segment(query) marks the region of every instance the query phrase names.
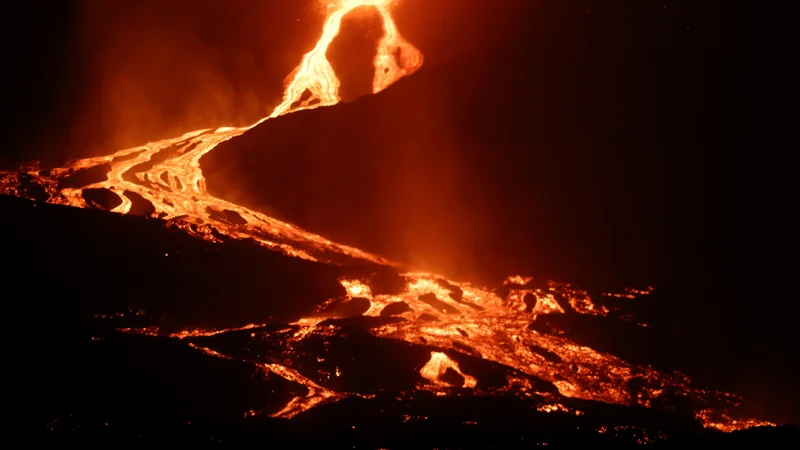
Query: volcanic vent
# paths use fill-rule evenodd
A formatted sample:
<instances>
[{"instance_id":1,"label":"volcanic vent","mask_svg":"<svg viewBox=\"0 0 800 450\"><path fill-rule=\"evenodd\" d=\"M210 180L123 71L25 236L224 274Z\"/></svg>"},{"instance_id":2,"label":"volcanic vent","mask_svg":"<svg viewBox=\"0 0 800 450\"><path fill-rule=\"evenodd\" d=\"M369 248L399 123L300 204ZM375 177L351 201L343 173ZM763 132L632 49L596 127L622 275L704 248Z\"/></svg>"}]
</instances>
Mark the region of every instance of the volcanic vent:
<instances>
[{"instance_id":1,"label":"volcanic vent","mask_svg":"<svg viewBox=\"0 0 800 450\"><path fill-rule=\"evenodd\" d=\"M169 419L137 429L129 414L115 412L100 395L81 400L81 410L48 417L47 429L64 431L115 429L129 437L168 425L180 435L191 432L213 440L263 432L289 439L298 419L325 425L330 434L372 426L373 430L351 438L379 446L382 433L445 431L459 435L486 427L546 443L554 438L547 430L579 429L574 442L648 442L772 424L746 416L736 396L694 385L687 375L625 360L592 347L584 329L616 326L633 339L649 335L650 327L630 314L631 304L650 296L653 287L595 292L566 283L512 274L500 286L488 287L416 270L354 247L336 243L295 226L209 194L199 160L223 142L235 139L263 122L283 115L338 104L340 83L326 55L346 14L358 7L373 7L381 17L384 32L375 52L372 93L378 93L422 67L424 55L403 37L391 15L392 0L342 0L330 6L321 37L287 79L283 101L265 118L249 127L205 129L49 169L30 167L2 174L1 192L38 203L2 200L23 225L13 230L20 238L33 241L38 224L57 219L63 230L86 229L97 231L80 244L55 236L51 243L27 246L25 256L32 264L50 252L76 258L49 276L50 294L82 292L83 305L65 315L82 322L92 318L76 339L91 347L80 360L127 351L123 374L114 373L111 380L140 376L144 387L166 382L168 396L151 395L158 388L120 394L138 415L148 409L138 396L173 399L179 406L163 408ZM142 230L159 254L143 248L134 240L114 246L114 239L133 229ZM86 276L98 278L96 292L74 288ZM104 273L84 273L97 258L109 266ZM67 211L63 207L106 209L116 214ZM191 428L192 423L213 424L210 436ZM146 279L166 279L161 289L140 285ZM233 417L246 421L232 430L219 426ZM94 247L95 254L81 256L74 245ZM226 286L210 281L216 276L224 277ZM512 418L519 426L501 424ZM195 378L187 387L179 381Z\"/></svg>"}]
</instances>

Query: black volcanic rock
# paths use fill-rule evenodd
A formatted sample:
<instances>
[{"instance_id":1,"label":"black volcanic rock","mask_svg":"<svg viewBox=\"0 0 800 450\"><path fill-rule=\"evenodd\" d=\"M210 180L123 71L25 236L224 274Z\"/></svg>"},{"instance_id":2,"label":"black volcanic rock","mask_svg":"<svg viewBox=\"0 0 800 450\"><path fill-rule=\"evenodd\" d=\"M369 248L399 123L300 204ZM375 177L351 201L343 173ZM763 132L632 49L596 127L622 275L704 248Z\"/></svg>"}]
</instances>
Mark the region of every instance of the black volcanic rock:
<instances>
[{"instance_id":1,"label":"black volcanic rock","mask_svg":"<svg viewBox=\"0 0 800 450\"><path fill-rule=\"evenodd\" d=\"M439 379L453 386L457 386L459 387L463 385L466 379L460 374L451 368L448 368L445 373L440 376Z\"/></svg>"},{"instance_id":2,"label":"black volcanic rock","mask_svg":"<svg viewBox=\"0 0 800 450\"><path fill-rule=\"evenodd\" d=\"M325 317L336 318L346 318L355 316L359 316L366 312L370 308L371 304L369 300L365 298L357 297L359 298L343 299L333 303L330 307L320 312L321 315Z\"/></svg>"},{"instance_id":3,"label":"black volcanic rock","mask_svg":"<svg viewBox=\"0 0 800 450\"><path fill-rule=\"evenodd\" d=\"M182 232L167 229L160 220L114 214L101 211L37 204L24 200L1 196L0 209L5 217L14 217L14 221L1 221L0 235L13 238L14 245L5 245L4 258L12 264L5 274L8 280L23 286L35 286L37 302L48 298L46 306L21 303L10 306L19 317L29 317L38 308L52 308L52 320L83 317L88 318L95 314L133 313L141 309L160 321L165 328L228 327L253 322L298 318L309 314L315 306L330 298L344 296L345 291L337 279L340 275L338 268L287 257L245 242L231 241L218 245L197 239Z\"/></svg>"},{"instance_id":4,"label":"black volcanic rock","mask_svg":"<svg viewBox=\"0 0 800 450\"><path fill-rule=\"evenodd\" d=\"M528 328L542 333L565 337L581 345L587 345L597 350L617 355L628 361L639 364L653 366L665 371L674 370L683 370L693 373L698 372L698 364L694 359L698 357L691 352L677 352L674 348L684 348L693 344L680 336L680 330L669 331L612 316L608 317L574 314L550 314L539 316ZM537 349L531 349L547 358L551 357Z\"/></svg>"},{"instance_id":5,"label":"black volcanic rock","mask_svg":"<svg viewBox=\"0 0 800 450\"><path fill-rule=\"evenodd\" d=\"M481 357L480 352L479 352L470 346L467 345L457 341L453 341L452 343L453 347L466 354L478 357Z\"/></svg>"},{"instance_id":6,"label":"black volcanic rock","mask_svg":"<svg viewBox=\"0 0 800 450\"><path fill-rule=\"evenodd\" d=\"M412 310L406 302L402 301L398 301L389 304L381 310L380 315L383 316L392 316L399 315Z\"/></svg>"},{"instance_id":7,"label":"black volcanic rock","mask_svg":"<svg viewBox=\"0 0 800 450\"><path fill-rule=\"evenodd\" d=\"M536 318L532 323L528 325L528 329L541 333L559 336L563 335L564 331L555 322L550 319L549 315L544 315Z\"/></svg>"},{"instance_id":8,"label":"black volcanic rock","mask_svg":"<svg viewBox=\"0 0 800 450\"><path fill-rule=\"evenodd\" d=\"M705 354L696 365L708 374L730 374L730 383L746 380L766 411L795 409L782 393L792 390L798 368L765 370L753 378L750 368L766 366L787 348L772 342L791 342L791 307L776 299L787 297L782 293L763 297L779 303L780 318L769 318L771 308L742 307L765 288L759 280L749 295L741 287L747 266L763 259L746 256L768 233L741 234L758 214L743 213L749 189L741 188L740 164L751 152L750 55L748 19L736 26L725 23L737 8L695 7L666 11L656 2L581 4L566 1L550 7L523 1L493 2L467 1L456 11L449 1L431 1L427 10L446 14L421 14L416 1L398 4L398 23L404 35L430 57L420 71L380 93L330 108L306 111L265 122L241 137L222 144L201 161L212 192L224 198L270 212L327 237L403 262L490 285L512 274L540 274L584 285L604 283L674 289L643 321L650 324L669 316L671 324L685 328L679 341ZM740 330L778 320L781 326L760 325L751 335ZM760 205L768 196L757 196L749 202Z\"/></svg>"},{"instance_id":9,"label":"black volcanic rock","mask_svg":"<svg viewBox=\"0 0 800 450\"><path fill-rule=\"evenodd\" d=\"M385 316L375 317L359 315L342 318L335 318L327 319L319 323L322 326L326 326L331 325L340 327L351 328L362 330L367 330L394 323L402 322L406 320L401 317L389 317Z\"/></svg>"},{"instance_id":10,"label":"black volcanic rock","mask_svg":"<svg viewBox=\"0 0 800 450\"><path fill-rule=\"evenodd\" d=\"M88 206L110 211L121 204L123 204L121 198L116 194L105 188L91 188L89 189L83 189L81 194Z\"/></svg>"},{"instance_id":11,"label":"black volcanic rock","mask_svg":"<svg viewBox=\"0 0 800 450\"><path fill-rule=\"evenodd\" d=\"M458 301L463 299L463 290L457 286L454 285L448 281L444 279L437 279L436 282L438 285L450 291L449 296L454 300Z\"/></svg>"},{"instance_id":12,"label":"black volcanic rock","mask_svg":"<svg viewBox=\"0 0 800 450\"><path fill-rule=\"evenodd\" d=\"M248 223L240 214L235 211L229 210L227 209L219 211L211 208L207 208L207 212L209 212L209 217L213 220L218 220L222 222L237 225L243 225Z\"/></svg>"},{"instance_id":13,"label":"black volcanic rock","mask_svg":"<svg viewBox=\"0 0 800 450\"><path fill-rule=\"evenodd\" d=\"M481 306L463 299L463 291L460 287L456 286L444 279L436 279L437 284L450 291L448 295L452 300L458 303L479 311L484 310Z\"/></svg>"},{"instance_id":14,"label":"black volcanic rock","mask_svg":"<svg viewBox=\"0 0 800 450\"><path fill-rule=\"evenodd\" d=\"M14 190L20 197L28 198L37 201L45 202L49 199L49 195L42 186L34 182L33 177L26 173L17 173L17 180L18 184Z\"/></svg>"},{"instance_id":15,"label":"black volcanic rock","mask_svg":"<svg viewBox=\"0 0 800 450\"><path fill-rule=\"evenodd\" d=\"M128 190L123 193L131 202L131 207L128 214L134 216L151 217L155 212L155 208L151 202L138 193Z\"/></svg>"},{"instance_id":16,"label":"black volcanic rock","mask_svg":"<svg viewBox=\"0 0 800 450\"><path fill-rule=\"evenodd\" d=\"M400 294L405 290L406 284L405 278L399 275L395 269L385 266L381 266L375 268L372 272L367 283L374 295L396 295Z\"/></svg>"},{"instance_id":17,"label":"black volcanic rock","mask_svg":"<svg viewBox=\"0 0 800 450\"><path fill-rule=\"evenodd\" d=\"M470 55L438 66L428 66L376 96L364 97L350 103L286 116L265 122L239 138L224 143L201 160L212 193L228 200L274 211L281 217L332 238L394 258L463 274L481 270L505 276L523 266L542 271L574 271L604 254L637 261L636 272L650 276L659 267L644 267L647 254L662 252L661 243L644 240L640 228L661 226L666 207L656 160L642 152L653 151L647 137L636 131L652 126L655 119L628 102L651 81L629 84L620 79L595 80L582 65L579 48L533 49ZM539 71L493 69L518 65L520 52L528 55L529 63L547 69ZM543 220L540 211L547 211L550 220ZM606 217L615 216L613 230Z\"/></svg>"},{"instance_id":18,"label":"black volcanic rock","mask_svg":"<svg viewBox=\"0 0 800 450\"><path fill-rule=\"evenodd\" d=\"M506 299L511 292L511 289L507 286L503 285L493 289L493 293L502 299Z\"/></svg>"},{"instance_id":19,"label":"black volcanic rock","mask_svg":"<svg viewBox=\"0 0 800 450\"><path fill-rule=\"evenodd\" d=\"M60 182L60 187L65 188L79 188L91 184L104 181L107 179L107 175L111 168L111 164L103 164L92 167L83 169L79 169L71 173Z\"/></svg>"},{"instance_id":20,"label":"black volcanic rock","mask_svg":"<svg viewBox=\"0 0 800 450\"><path fill-rule=\"evenodd\" d=\"M431 306L437 310L444 313L449 314L459 314L460 312L458 309L438 299L436 295L432 293L423 294L418 297L419 300Z\"/></svg>"},{"instance_id":21,"label":"black volcanic rock","mask_svg":"<svg viewBox=\"0 0 800 450\"><path fill-rule=\"evenodd\" d=\"M566 297L562 294L560 293L555 293L554 292L553 297L556 303L560 306L562 310L567 311L572 311L573 309Z\"/></svg>"},{"instance_id":22,"label":"black volcanic rock","mask_svg":"<svg viewBox=\"0 0 800 450\"><path fill-rule=\"evenodd\" d=\"M526 307L525 308L525 312L529 313L533 311L536 306L538 302L537 298L534 294L530 293L526 293L523 298L523 301Z\"/></svg>"},{"instance_id":23,"label":"black volcanic rock","mask_svg":"<svg viewBox=\"0 0 800 450\"><path fill-rule=\"evenodd\" d=\"M533 352L542 356L545 360L556 363L563 361L561 357L554 353L541 347L532 345L528 348Z\"/></svg>"}]
</instances>

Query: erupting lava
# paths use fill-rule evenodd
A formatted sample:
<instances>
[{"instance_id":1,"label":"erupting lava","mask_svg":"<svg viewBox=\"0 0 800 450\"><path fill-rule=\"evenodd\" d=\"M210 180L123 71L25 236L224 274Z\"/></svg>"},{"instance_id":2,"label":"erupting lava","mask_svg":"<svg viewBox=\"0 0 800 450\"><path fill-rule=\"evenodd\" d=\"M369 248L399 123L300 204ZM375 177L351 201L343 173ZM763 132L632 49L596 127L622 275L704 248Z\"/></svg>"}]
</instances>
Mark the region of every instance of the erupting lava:
<instances>
[{"instance_id":1,"label":"erupting lava","mask_svg":"<svg viewBox=\"0 0 800 450\"><path fill-rule=\"evenodd\" d=\"M507 367L507 387L501 390L521 396L566 397L652 407L669 391L690 396L701 403L696 416L708 426L729 430L765 423L730 419L724 411L717 413L707 399L715 394L690 387L688 378L680 373L662 374L649 367L639 367L530 325L545 315L570 313L606 316L611 312L607 306L596 305L586 292L554 281L534 288L529 277L508 277L503 294L466 283L451 282L435 274L405 273L405 291L397 295L374 295L366 280L355 278L341 280L348 297L332 300L315 315L276 332L252 323L236 330L186 331L170 337L192 341L191 346L213 357L234 358L223 351L199 343L222 333L247 333L254 339L278 336L285 341L289 354L313 334L325 335L327 327L319 327L331 305L358 299L369 301L364 317L401 319L371 328L372 335L433 347L429 361L417 369L421 378L419 387L445 396L454 389L472 389L479 393L493 394L481 388L481 380L459 365L450 355L461 353ZM251 238L269 248L295 257L335 263L345 259L367 260L374 263L397 266L380 257L329 240L208 194L199 159L220 143L247 132L251 127L206 129L120 151L109 155L75 161L63 168L42 171L33 167L4 175L0 182L1 193L83 208L97 206L84 194L91 189L105 189L117 195L120 203L111 211L127 215L138 197L151 203L158 218L199 238L217 242L219 234L238 239ZM343 16L360 6L374 7L383 18L384 35L378 44L372 92L378 93L402 77L413 73L422 65L423 55L400 35L390 11L392 0L343 0L331 5L320 39L288 78L283 100L263 121L296 111L338 104L339 81L325 54L339 32ZM304 374L281 363L256 359L248 360L261 369L307 387L308 395L296 398L273 416L289 418L318 404L358 394L336 392L315 374ZM63 181L79 170L108 167L106 180L78 188L62 187ZM553 403L538 407L542 411L567 411L565 405ZM631 290L615 296L632 299L650 292ZM543 391L534 380L543 380L556 387L557 392ZM127 331L159 335L157 328Z\"/></svg>"}]
</instances>

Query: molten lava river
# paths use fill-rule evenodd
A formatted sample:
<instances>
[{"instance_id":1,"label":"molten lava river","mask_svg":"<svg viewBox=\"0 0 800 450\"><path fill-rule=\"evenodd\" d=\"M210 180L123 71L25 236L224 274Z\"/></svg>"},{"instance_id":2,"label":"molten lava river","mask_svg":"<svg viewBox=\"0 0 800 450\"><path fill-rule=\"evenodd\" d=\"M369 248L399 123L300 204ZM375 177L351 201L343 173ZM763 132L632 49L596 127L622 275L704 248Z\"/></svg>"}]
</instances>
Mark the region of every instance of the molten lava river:
<instances>
[{"instance_id":1,"label":"molten lava river","mask_svg":"<svg viewBox=\"0 0 800 450\"><path fill-rule=\"evenodd\" d=\"M178 340L209 357L245 361L259 371L302 386L298 394L280 404L242 414L292 418L317 407L350 398L366 399L389 392L400 401L418 395L451 396L511 396L530 403L532 408L547 414L584 415L583 405L600 403L670 409L670 398L689 398L695 419L704 426L727 431L767 424L737 414L740 400L733 395L696 387L686 375L677 372L663 373L575 343L546 320L557 315L613 316L616 312L576 286L514 275L494 289L448 279L432 273L414 273L400 265L356 248L341 245L265 215L209 195L199 159L222 142L235 138L263 121L299 111L338 104L339 81L325 55L329 45L338 34L343 16L358 6L373 6L383 18L384 31L374 62L373 94L380 92L399 79L414 73L423 63L423 55L401 36L391 15L390 0L342 0L330 7L321 36L287 80L283 100L268 117L249 127L204 129L102 156L70 162L66 167L44 170L32 166L0 174L0 191L5 194L81 208L94 207L86 190L108 190L119 198L111 212L128 214L136 198L146 199L155 209L154 217L200 239L221 243L220 237L255 240L266 248L293 257L337 265L356 260L398 269L403 285L391 295L375 289L369 278L354 276L340 279L348 295L321 303L314 314L290 324L254 323L234 329L188 330L177 333L162 332L157 326L118 329L122 332ZM331 323L350 306L373 338L409 347L419 362L408 361L416 379L401 386L372 386L359 392L346 390L339 380L349 375L345 365L326 358L345 331ZM106 179L80 187L64 186L63 180L80 169L108 167ZM628 289L615 295L632 300L650 294L650 288L643 290ZM491 380L480 378L475 361L493 367ZM235 212L241 220L229 221L222 212ZM423 420L427 418L408 416L407 420Z\"/></svg>"}]
</instances>

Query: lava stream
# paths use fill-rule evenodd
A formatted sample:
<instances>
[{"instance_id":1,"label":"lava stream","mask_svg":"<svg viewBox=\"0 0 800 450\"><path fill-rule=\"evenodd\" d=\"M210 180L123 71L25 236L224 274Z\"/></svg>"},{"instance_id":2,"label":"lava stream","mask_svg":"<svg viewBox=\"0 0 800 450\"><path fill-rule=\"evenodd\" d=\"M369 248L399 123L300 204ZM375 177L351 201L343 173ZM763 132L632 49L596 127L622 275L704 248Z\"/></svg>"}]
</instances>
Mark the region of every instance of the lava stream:
<instances>
[{"instance_id":1,"label":"lava stream","mask_svg":"<svg viewBox=\"0 0 800 450\"><path fill-rule=\"evenodd\" d=\"M414 72L422 65L423 55L401 36L389 10L391 0L343 0L329 6L331 10L325 22L322 35L313 49L305 54L301 62L288 78L283 100L269 116L250 126L198 130L173 138L149 143L100 157L83 159L73 162L66 167L52 170L45 176L36 168L28 168L24 175L50 195L46 202L84 208L89 206L83 196L85 189L106 189L117 195L122 202L111 211L123 214L130 213L133 204L130 193L137 194L151 203L155 210L154 216L167 220L176 220L174 225L203 239L216 240L210 229L236 239L251 238L265 246L293 256L313 260L335 261L342 256L386 264L387 260L355 248L333 243L326 239L260 213L212 196L208 193L199 160L219 144L242 134L266 120L301 110L333 105L339 102L339 81L326 56L330 44L339 33L343 17L356 8L367 5L376 8L383 20L384 34L379 43L374 63L375 69L373 92L381 91L402 77ZM111 166L106 180L78 188L60 188L61 182L74 171L105 165ZM22 187L19 173L0 173L0 194L29 196ZM241 223L233 224L217 217L223 211L233 212L241 218ZM155 155L168 156L160 162L154 162Z\"/></svg>"},{"instance_id":2,"label":"lava stream","mask_svg":"<svg viewBox=\"0 0 800 450\"><path fill-rule=\"evenodd\" d=\"M119 151L110 155L73 161L65 167L44 172L32 167L19 172L0 173L0 193L36 199L31 186L41 188L48 197L46 202L84 208L91 206L84 197L86 189L105 189L118 195L120 203L111 209L118 214L131 213L137 195L151 203L157 217L200 238L217 242L220 234L235 239L248 238L292 256L314 260L335 261L339 258L354 258L382 264L391 264L381 257L331 241L265 215L209 195L199 160L221 143L242 134L263 121L297 111L338 104L340 83L325 53L340 30L342 18L358 6L374 7L383 19L384 34L378 44L374 65L373 94L382 91L399 79L416 71L422 64L424 56L401 36L389 10L392 0L341 0L331 5L320 38L287 79L283 100L269 116L250 126L197 130L175 137ZM467 284L448 281L434 274L403 274L408 283L401 295L374 295L363 279L342 280L348 299L359 298L370 301L364 316L398 315L405 320L370 330L376 336L429 345L446 351L469 354L508 367L515 375L509 375L509 386L518 386L524 395L535 390L528 377L537 377L554 385L562 396L622 404L631 402L648 407L667 387L693 394L686 376L660 373L648 367L638 367L556 335L541 333L530 327L541 315L573 313L607 316L609 308L595 305L585 292L554 282L544 289L525 288L531 278L515 276L506 281L510 293L503 299L492 291ZM291 417L314 406L350 395L332 391L289 367L272 362L254 361L262 369L308 387L308 396L295 398L275 416ZM440 393L446 393L446 377L463 379L458 388L478 389L480 380L463 372L445 351L434 351L419 373ZM78 188L62 188L63 181L76 171L109 165L106 180ZM299 342L316 332L317 324L324 320L324 312L293 324L296 329L290 340ZM716 420L706 408L697 414L708 425L723 429L743 428L759 422L737 421L726 416ZM196 330L175 334L174 338L187 339L224 333L232 330ZM633 398L625 387L636 377L643 381L642 395ZM230 358L221 352L189 343L210 356ZM632 298L649 293L649 289L610 295ZM220 219L221 212L233 213L241 220ZM159 334L153 327L138 331L147 334ZM563 405L545 407L546 411L564 410ZM238 330L255 330L260 326L250 324ZM559 304L555 294L567 299L567 304Z\"/></svg>"}]
</instances>

